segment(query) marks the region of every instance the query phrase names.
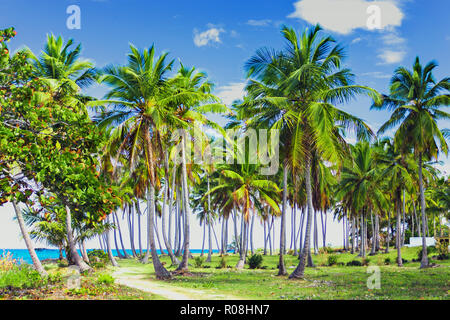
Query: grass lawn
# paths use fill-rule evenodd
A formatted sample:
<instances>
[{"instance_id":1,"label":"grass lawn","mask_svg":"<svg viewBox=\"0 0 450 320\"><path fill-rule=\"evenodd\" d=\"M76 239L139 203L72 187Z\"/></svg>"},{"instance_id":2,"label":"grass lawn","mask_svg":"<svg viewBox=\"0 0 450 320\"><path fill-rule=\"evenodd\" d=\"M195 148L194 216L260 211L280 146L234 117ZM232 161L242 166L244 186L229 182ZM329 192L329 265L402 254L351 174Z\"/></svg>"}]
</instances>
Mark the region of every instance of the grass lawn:
<instances>
[{"instance_id":1,"label":"grass lawn","mask_svg":"<svg viewBox=\"0 0 450 320\"><path fill-rule=\"evenodd\" d=\"M160 296L138 290L114 283L114 280L106 268L102 268L96 269L92 272L81 276L81 285L79 289L68 289L67 284L67 274L68 268L61 266L56 263L44 264L44 266L50 277L45 281L34 277L31 282L29 277L21 275L19 270L15 270L9 279L14 279L14 283L6 283L9 281L0 282L0 300L148 300L163 299ZM0 279L4 279L7 273L2 271L0 274Z\"/></svg>"},{"instance_id":2,"label":"grass lawn","mask_svg":"<svg viewBox=\"0 0 450 320\"><path fill-rule=\"evenodd\" d=\"M367 284L369 274L366 266L344 266L340 265L326 266L329 254L321 254L313 257L316 268L307 268L305 280L290 280L286 277L276 277L277 271L278 256L264 256L262 265L263 269L248 269L247 264L244 270L233 269L239 258L233 255L227 256L227 265L232 268L221 269L215 268L219 265L220 257L214 255L211 263L204 263L201 268L194 267L194 261L190 260L190 268L191 274L182 276L178 275L171 280L165 282L166 285L197 289L213 294L222 293L245 299L287 299L291 300L318 299L450 299L450 261L429 260L439 266L422 270L419 269L420 262L411 262L417 255L418 248L402 248L403 259L409 260L400 268L395 265L396 252L392 251L388 254L380 254L368 257L370 266L379 266L380 272L381 288L369 290ZM119 260L120 267L128 267L153 277L153 269L151 264L143 265L135 260ZM348 253L337 254L337 263L346 263L353 260L362 260ZM298 261L297 257L287 255L286 262L288 273L292 272ZM170 260L166 255L161 258L170 271L174 271L175 267L170 266ZM385 265L385 258L390 258L391 264Z\"/></svg>"}]
</instances>

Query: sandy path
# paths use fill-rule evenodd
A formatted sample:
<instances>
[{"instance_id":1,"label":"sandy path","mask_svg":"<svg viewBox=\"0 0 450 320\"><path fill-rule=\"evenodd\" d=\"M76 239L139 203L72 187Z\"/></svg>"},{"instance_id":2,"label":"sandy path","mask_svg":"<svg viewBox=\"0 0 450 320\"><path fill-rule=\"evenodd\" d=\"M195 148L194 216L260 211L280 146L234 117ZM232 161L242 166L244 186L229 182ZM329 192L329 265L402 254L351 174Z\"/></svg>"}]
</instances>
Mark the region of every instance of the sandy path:
<instances>
[{"instance_id":1,"label":"sandy path","mask_svg":"<svg viewBox=\"0 0 450 320\"><path fill-rule=\"evenodd\" d=\"M211 293L196 289L178 287L156 280L150 278L146 275L130 267L121 267L116 269L112 275L116 279L116 283L154 294L158 295L166 299L173 300L238 300L239 298L222 294Z\"/></svg>"}]
</instances>

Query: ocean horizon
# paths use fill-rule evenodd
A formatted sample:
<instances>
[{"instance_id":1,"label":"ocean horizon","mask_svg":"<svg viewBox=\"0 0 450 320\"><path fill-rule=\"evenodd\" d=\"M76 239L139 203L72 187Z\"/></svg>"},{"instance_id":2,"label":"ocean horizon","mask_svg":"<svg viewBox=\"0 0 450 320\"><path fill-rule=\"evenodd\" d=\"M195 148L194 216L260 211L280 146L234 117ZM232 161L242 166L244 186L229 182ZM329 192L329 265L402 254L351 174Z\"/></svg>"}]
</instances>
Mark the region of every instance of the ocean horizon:
<instances>
[{"instance_id":1,"label":"ocean horizon","mask_svg":"<svg viewBox=\"0 0 450 320\"><path fill-rule=\"evenodd\" d=\"M27 249L0 249L0 258L3 258L9 252L12 256L12 258L17 260L18 263L23 263L32 264L32 260L30 255ZM53 259L59 259L59 249L36 248L35 250L37 255L40 260ZM191 249L190 251L193 253L201 253L202 249ZM113 249L112 248L112 252L115 257L118 257L117 250ZM126 252L132 257L132 249L126 249ZM87 249L87 253L94 250L103 250L101 249ZM219 252L216 248L212 253L217 253ZM161 250L157 250L158 255L161 254ZM81 255L80 249L76 251ZM208 250L204 250L205 254L209 251ZM63 249L63 255L65 258L65 253ZM164 250L164 254L167 254L167 251Z\"/></svg>"}]
</instances>

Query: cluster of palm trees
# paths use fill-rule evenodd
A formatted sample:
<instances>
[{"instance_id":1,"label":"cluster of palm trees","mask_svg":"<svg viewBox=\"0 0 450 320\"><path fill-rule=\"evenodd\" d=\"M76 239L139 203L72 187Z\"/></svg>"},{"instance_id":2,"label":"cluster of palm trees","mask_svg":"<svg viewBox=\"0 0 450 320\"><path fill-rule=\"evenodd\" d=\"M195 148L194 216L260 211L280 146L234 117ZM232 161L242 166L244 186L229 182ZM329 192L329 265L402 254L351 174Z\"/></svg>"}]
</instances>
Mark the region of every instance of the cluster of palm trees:
<instances>
[{"instance_id":1,"label":"cluster of palm trees","mask_svg":"<svg viewBox=\"0 0 450 320\"><path fill-rule=\"evenodd\" d=\"M213 85L204 73L180 64L175 71L175 60L169 60L167 52L157 56L155 46L142 51L131 45L127 63L121 66L111 65L97 71L90 62L79 60L81 46L71 51L72 40L64 44L62 39L50 36L41 57L34 57L37 76L45 78L73 82L82 88L96 81L109 87L109 91L101 101L80 94L77 98L95 111L94 121L109 134L102 159L101 178L121 187L122 206L107 221L114 229L116 247L120 258L130 257L124 246L117 212L122 212L128 219L130 234L134 234L134 215L138 218L139 250L134 247L134 238L130 239L133 254L146 263L151 257L157 278L165 279L171 276L158 257L156 236L161 252L166 251L179 272L187 271L190 252L190 217L196 213L204 229L204 240L208 238L208 262L211 258L214 239L222 254L231 247L240 258L236 268L243 268L249 247L253 252L253 222L259 219L264 225L264 253L272 249L274 219L280 219L279 275L287 275L283 256L288 253L286 228L289 211L291 212L290 253L299 256L299 264L289 278L304 277L305 267L313 265L311 252L317 253L320 245L318 239L320 218L323 244L326 245L326 219L330 211L343 222L344 248L364 256L370 243L372 255L378 252L383 244L388 251L390 240L395 234L398 253L398 265L402 264L400 249L404 243L407 232L424 237L422 267L428 266L425 237L429 232L429 224L441 226L441 217L449 217L449 184L431 164L440 151L447 154L448 130L438 129L438 121L450 118L442 108L449 105L450 78L435 81L432 72L437 65L432 62L423 67L417 57L412 70L401 67L395 70L388 95L381 95L369 87L355 84L353 72L342 65L345 50L330 36L325 35L318 25L300 33L286 26L281 29L286 45L284 49L261 48L244 64L248 79L245 98L226 107L213 93ZM217 136L206 135L212 129L219 135L226 135L224 129L207 118L208 113L219 113L229 117L227 127L244 136L251 129L275 130L279 133L280 167L276 175L262 175L260 161L252 162L247 148L236 150L234 141L226 147L213 143ZM337 107L361 95L369 96L373 101L372 108L392 111L390 119L376 133L361 119ZM192 143L200 154L211 153L212 145L232 159L237 159L242 151L244 161L229 163L193 163L189 160ZM141 244L141 216L147 216L146 249ZM112 258L108 226L96 233L107 236L105 245ZM218 218L222 222L220 244L213 228ZM352 145L346 141L346 133L353 133L359 141ZM230 216L232 220L234 237L228 238ZM389 130L396 130L392 139L381 136ZM161 229L155 225L161 220Z\"/></svg>"}]
</instances>

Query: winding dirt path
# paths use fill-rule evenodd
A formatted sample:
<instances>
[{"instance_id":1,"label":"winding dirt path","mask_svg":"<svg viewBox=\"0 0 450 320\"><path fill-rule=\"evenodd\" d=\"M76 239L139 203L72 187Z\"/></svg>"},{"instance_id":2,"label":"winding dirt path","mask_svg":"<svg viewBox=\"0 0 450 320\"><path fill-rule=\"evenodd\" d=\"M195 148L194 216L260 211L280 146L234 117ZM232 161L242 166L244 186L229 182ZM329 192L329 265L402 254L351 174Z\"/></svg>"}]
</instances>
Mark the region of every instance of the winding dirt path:
<instances>
[{"instance_id":1,"label":"winding dirt path","mask_svg":"<svg viewBox=\"0 0 450 320\"><path fill-rule=\"evenodd\" d=\"M119 267L114 271L112 275L115 279L116 283L154 294L170 300L239 300L239 298L223 294L218 294L190 288L177 287L155 279L150 278L148 275L142 274L140 270L129 267Z\"/></svg>"}]
</instances>

